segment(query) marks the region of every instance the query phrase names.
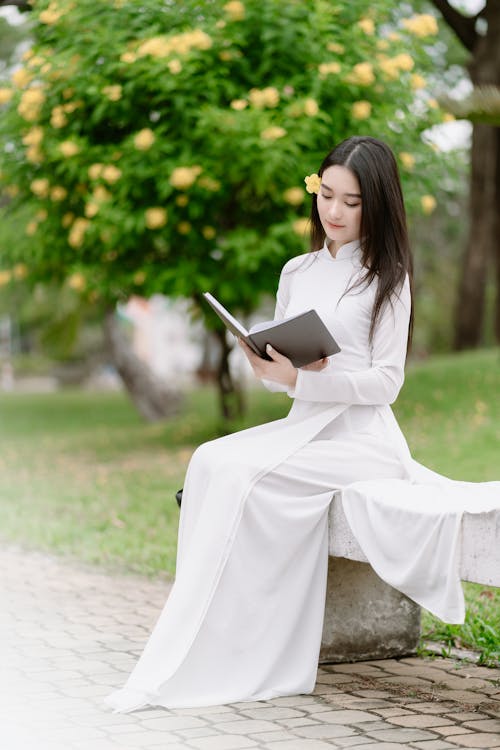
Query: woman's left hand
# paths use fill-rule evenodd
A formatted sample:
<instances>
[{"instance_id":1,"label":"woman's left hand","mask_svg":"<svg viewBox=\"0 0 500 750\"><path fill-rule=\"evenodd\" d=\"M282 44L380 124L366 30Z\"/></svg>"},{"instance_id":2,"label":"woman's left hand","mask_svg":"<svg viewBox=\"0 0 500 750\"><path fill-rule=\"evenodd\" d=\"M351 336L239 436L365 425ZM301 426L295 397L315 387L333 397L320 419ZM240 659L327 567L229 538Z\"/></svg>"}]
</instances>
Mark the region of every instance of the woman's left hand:
<instances>
[{"instance_id":1,"label":"woman's left hand","mask_svg":"<svg viewBox=\"0 0 500 750\"><path fill-rule=\"evenodd\" d=\"M252 350L242 339L238 339L239 344L246 356L257 378L272 381L286 386L290 389L295 387L297 376L297 369L294 367L289 359L275 350L269 345L266 346L266 351L271 360L264 359L255 354Z\"/></svg>"}]
</instances>

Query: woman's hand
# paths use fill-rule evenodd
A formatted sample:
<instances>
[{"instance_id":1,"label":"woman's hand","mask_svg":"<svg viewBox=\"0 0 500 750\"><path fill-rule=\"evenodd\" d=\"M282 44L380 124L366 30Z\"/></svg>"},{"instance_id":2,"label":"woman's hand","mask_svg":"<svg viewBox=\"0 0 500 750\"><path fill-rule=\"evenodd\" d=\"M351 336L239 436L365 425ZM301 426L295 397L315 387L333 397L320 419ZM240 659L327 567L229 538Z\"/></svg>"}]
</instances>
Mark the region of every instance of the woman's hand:
<instances>
[{"instance_id":1,"label":"woman's hand","mask_svg":"<svg viewBox=\"0 0 500 750\"><path fill-rule=\"evenodd\" d=\"M320 360L318 360L302 367L303 370L316 371L318 372L324 369L328 364L328 359L329 358L325 357Z\"/></svg>"},{"instance_id":2,"label":"woman's hand","mask_svg":"<svg viewBox=\"0 0 500 750\"><path fill-rule=\"evenodd\" d=\"M266 351L271 360L264 359L255 354L252 350L242 339L238 339L239 344L246 356L257 378L272 381L287 386L288 389L294 389L297 377L297 370L292 364L290 360L275 350L268 344L266 347Z\"/></svg>"}]
</instances>

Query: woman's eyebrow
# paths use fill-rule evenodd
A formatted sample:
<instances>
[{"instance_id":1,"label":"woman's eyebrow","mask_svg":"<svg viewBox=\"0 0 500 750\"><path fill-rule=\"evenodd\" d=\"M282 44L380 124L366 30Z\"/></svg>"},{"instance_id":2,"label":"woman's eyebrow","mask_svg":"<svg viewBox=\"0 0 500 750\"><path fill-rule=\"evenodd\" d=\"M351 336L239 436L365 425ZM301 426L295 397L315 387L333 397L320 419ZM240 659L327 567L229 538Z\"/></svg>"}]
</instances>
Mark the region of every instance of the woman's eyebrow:
<instances>
[{"instance_id":1,"label":"woman's eyebrow","mask_svg":"<svg viewBox=\"0 0 500 750\"><path fill-rule=\"evenodd\" d=\"M344 193L343 196L346 197L361 198L361 194L355 193ZM328 191L333 192L333 188L324 183L321 183L321 187L328 190Z\"/></svg>"}]
</instances>

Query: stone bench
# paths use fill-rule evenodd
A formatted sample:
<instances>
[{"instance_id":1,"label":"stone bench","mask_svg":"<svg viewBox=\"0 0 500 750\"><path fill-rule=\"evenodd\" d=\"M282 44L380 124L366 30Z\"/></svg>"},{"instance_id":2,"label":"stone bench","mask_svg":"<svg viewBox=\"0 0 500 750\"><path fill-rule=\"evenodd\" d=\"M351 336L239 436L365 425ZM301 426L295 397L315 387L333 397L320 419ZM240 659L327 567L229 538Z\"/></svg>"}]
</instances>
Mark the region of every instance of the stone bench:
<instances>
[{"instance_id":1,"label":"stone bench","mask_svg":"<svg viewBox=\"0 0 500 750\"><path fill-rule=\"evenodd\" d=\"M420 607L404 595L381 580L371 567L351 531L342 508L341 497L337 494L333 499L330 510L329 563L325 617L320 662L347 662L407 655L415 651L420 638ZM500 586L500 509L478 514L463 514L460 572L463 580L491 586Z\"/></svg>"}]
</instances>

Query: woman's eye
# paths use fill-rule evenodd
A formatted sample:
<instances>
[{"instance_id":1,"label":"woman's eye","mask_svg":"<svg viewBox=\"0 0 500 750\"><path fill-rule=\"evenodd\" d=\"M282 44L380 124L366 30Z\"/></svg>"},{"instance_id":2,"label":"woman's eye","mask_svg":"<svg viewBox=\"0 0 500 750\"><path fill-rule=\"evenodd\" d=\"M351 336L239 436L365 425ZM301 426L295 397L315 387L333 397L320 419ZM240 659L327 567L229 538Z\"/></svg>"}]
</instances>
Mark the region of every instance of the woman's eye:
<instances>
[{"instance_id":1,"label":"woman's eye","mask_svg":"<svg viewBox=\"0 0 500 750\"><path fill-rule=\"evenodd\" d=\"M345 205L349 207L356 207L360 205L360 203L346 203Z\"/></svg>"}]
</instances>

